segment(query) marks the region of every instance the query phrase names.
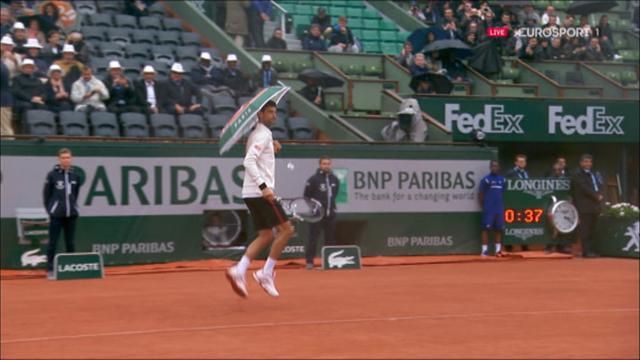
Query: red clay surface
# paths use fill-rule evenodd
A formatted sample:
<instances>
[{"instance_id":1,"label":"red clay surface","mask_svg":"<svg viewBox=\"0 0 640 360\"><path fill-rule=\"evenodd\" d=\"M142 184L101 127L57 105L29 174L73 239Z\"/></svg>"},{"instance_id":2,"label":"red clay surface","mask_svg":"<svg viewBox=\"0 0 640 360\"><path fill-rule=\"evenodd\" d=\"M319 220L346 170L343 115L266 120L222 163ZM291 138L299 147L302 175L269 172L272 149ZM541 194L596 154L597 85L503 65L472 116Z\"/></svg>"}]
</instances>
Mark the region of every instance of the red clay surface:
<instances>
[{"instance_id":1,"label":"red clay surface","mask_svg":"<svg viewBox=\"0 0 640 360\"><path fill-rule=\"evenodd\" d=\"M1 280L1 358L225 358L378 358L639 358L639 262L635 260L609 259L573 259L569 260L519 260L420 265L367 267L358 271L309 271L301 269L280 269L276 279L281 298L270 298L249 278L249 299L242 299L233 293L221 271L199 271L110 276L102 280L66 281L49 281L42 279Z\"/></svg>"}]
</instances>

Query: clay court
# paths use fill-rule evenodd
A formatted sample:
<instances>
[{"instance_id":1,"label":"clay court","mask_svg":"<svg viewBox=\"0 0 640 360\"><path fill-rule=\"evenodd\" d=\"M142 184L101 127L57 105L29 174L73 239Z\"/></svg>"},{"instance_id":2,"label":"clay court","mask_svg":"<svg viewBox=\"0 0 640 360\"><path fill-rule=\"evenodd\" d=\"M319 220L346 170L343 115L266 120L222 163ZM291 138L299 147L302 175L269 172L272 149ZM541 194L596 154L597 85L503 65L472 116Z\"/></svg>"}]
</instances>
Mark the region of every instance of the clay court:
<instances>
[{"instance_id":1,"label":"clay court","mask_svg":"<svg viewBox=\"0 0 640 360\"><path fill-rule=\"evenodd\" d=\"M537 260L485 261L396 266L368 266L359 271L308 271L291 265L276 272L281 298L270 298L251 279L249 299L242 299L233 294L221 270L108 275L104 280L48 281L43 278L2 280L2 358L225 358L385 358L639 358L639 262L635 260L607 259Z\"/></svg>"}]
</instances>

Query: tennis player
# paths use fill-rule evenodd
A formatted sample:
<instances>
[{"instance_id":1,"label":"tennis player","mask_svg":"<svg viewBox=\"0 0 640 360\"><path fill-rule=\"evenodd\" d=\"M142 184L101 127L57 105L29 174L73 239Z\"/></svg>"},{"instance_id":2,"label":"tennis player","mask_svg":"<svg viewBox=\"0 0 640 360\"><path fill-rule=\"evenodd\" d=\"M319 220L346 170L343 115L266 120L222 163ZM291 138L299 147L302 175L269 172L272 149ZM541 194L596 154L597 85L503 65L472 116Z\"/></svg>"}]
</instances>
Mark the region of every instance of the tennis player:
<instances>
[{"instance_id":1,"label":"tennis player","mask_svg":"<svg viewBox=\"0 0 640 360\"><path fill-rule=\"evenodd\" d=\"M242 297L248 297L245 274L251 262L265 248L271 244L269 255L263 268L253 273L253 277L268 294L274 297L280 296L274 284L274 269L277 260L288 241L294 233L294 228L280 205L276 200L274 191L275 183L275 153L280 150L280 144L272 139L272 134L269 128L276 120L277 108L275 102L269 101L257 112L258 122L255 128L251 133L246 144L246 154L244 160L245 173L242 191L242 196L250 213L255 227L258 231L258 236L248 247L244 255L238 263L226 271L226 275L234 291ZM275 226L277 233L275 240L272 230Z\"/></svg>"}]
</instances>

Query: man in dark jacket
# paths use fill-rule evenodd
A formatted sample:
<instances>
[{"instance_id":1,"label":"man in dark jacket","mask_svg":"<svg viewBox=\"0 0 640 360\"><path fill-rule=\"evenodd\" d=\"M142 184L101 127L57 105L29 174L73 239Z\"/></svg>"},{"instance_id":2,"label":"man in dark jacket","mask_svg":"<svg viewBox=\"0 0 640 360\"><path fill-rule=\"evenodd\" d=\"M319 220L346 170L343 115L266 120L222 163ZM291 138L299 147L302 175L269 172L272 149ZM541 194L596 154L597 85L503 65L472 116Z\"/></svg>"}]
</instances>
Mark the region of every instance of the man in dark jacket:
<instances>
[{"instance_id":1,"label":"man in dark jacket","mask_svg":"<svg viewBox=\"0 0 640 360\"><path fill-rule=\"evenodd\" d=\"M583 257L595 257L598 255L593 251L595 230L597 225L598 217L601 211L601 205L604 199L603 193L604 187L602 180L592 169L593 163L593 159L591 155L587 154L583 154L580 159L580 168L574 175L571 180L571 191L574 204L578 211L579 215L578 236L581 240Z\"/></svg>"},{"instance_id":2,"label":"man in dark jacket","mask_svg":"<svg viewBox=\"0 0 640 360\"><path fill-rule=\"evenodd\" d=\"M211 56L209 52L202 52L200 55L198 66L193 67L190 73L191 80L194 84L202 87L203 86L211 85L216 87L221 85L222 81L222 73L221 69L213 65Z\"/></svg>"},{"instance_id":3,"label":"man in dark jacket","mask_svg":"<svg viewBox=\"0 0 640 360\"><path fill-rule=\"evenodd\" d=\"M261 89L266 87L273 86L277 85L278 81L278 75L276 71L272 67L272 59L270 55L267 54L263 55L261 60L262 68L255 74L253 79L255 87Z\"/></svg>"},{"instance_id":4,"label":"man in dark jacket","mask_svg":"<svg viewBox=\"0 0 640 360\"><path fill-rule=\"evenodd\" d=\"M50 217L49 236L49 240L47 254L47 278L53 279L53 263L56 252L57 244L61 230L64 230L66 252L71 253L75 252L74 240L75 226L78 215L79 216L77 202L78 194L83 181L71 165L72 161L72 153L68 148L63 148L58 151L58 158L59 164L55 166L53 170L48 173L43 190L43 202L46 210Z\"/></svg>"},{"instance_id":5,"label":"man in dark jacket","mask_svg":"<svg viewBox=\"0 0 640 360\"><path fill-rule=\"evenodd\" d=\"M10 90L9 82L10 78L9 68L2 62L0 62L1 73L0 74L0 135L13 135L14 133L12 123L12 116L13 96Z\"/></svg>"},{"instance_id":6,"label":"man in dark jacket","mask_svg":"<svg viewBox=\"0 0 640 360\"><path fill-rule=\"evenodd\" d=\"M314 51L327 51L326 43L324 39L321 34L320 25L316 24L312 24L310 28L309 33L303 40L302 45L303 50Z\"/></svg>"},{"instance_id":7,"label":"man in dark jacket","mask_svg":"<svg viewBox=\"0 0 640 360\"><path fill-rule=\"evenodd\" d=\"M34 109L46 109L45 98L45 88L43 83L34 75L35 65L32 59L23 59L21 66L21 74L15 77L12 82L12 91L14 99L14 108L18 114L22 114L24 111Z\"/></svg>"},{"instance_id":8,"label":"man in dark jacket","mask_svg":"<svg viewBox=\"0 0 640 360\"><path fill-rule=\"evenodd\" d=\"M340 184L338 179L331 171L332 162L328 156L322 156L319 161L319 168L317 172L309 178L306 184L304 192L304 197L315 199L322 204L325 212L323 219L319 222L310 224L309 240L305 248L306 265L307 269L313 269L313 260L315 256L317 238L321 230L324 231L325 241L325 245L336 245L335 235L336 219L336 198L339 191Z\"/></svg>"},{"instance_id":9,"label":"man in dark jacket","mask_svg":"<svg viewBox=\"0 0 640 360\"><path fill-rule=\"evenodd\" d=\"M226 86L233 90L237 98L238 97L248 95L250 92L248 84L249 83L248 79L244 74L238 67L238 60L236 54L228 54L226 59L227 67L222 74L222 83Z\"/></svg>"},{"instance_id":10,"label":"man in dark jacket","mask_svg":"<svg viewBox=\"0 0 640 360\"><path fill-rule=\"evenodd\" d=\"M160 113L160 104L163 99L162 96L163 93L162 86L156 79L156 73L154 68L150 65L146 65L143 69L143 78L138 80L134 85L138 104L143 112L149 114Z\"/></svg>"},{"instance_id":11,"label":"man in dark jacket","mask_svg":"<svg viewBox=\"0 0 640 360\"><path fill-rule=\"evenodd\" d=\"M313 103L322 109L325 109L325 101L324 92L321 86L314 80L310 79L304 87L298 91L299 93L309 101Z\"/></svg>"},{"instance_id":12,"label":"man in dark jacket","mask_svg":"<svg viewBox=\"0 0 640 360\"><path fill-rule=\"evenodd\" d=\"M352 52L356 53L360 51L355 44L355 39L352 33L350 28L347 27L347 17L341 16L336 27L334 27L332 33L328 50L331 52Z\"/></svg>"},{"instance_id":13,"label":"man in dark jacket","mask_svg":"<svg viewBox=\"0 0 640 360\"><path fill-rule=\"evenodd\" d=\"M165 112L176 115L187 114L203 114L202 103L202 95L199 89L190 82L183 78L184 70L180 63L174 63L171 68L170 78L165 87L166 88L163 95L163 108Z\"/></svg>"},{"instance_id":14,"label":"man in dark jacket","mask_svg":"<svg viewBox=\"0 0 640 360\"><path fill-rule=\"evenodd\" d=\"M276 28L273 32L272 36L268 41L265 46L270 49L282 50L286 50L287 48L287 43L283 38L284 35L282 29L278 28Z\"/></svg>"}]
</instances>

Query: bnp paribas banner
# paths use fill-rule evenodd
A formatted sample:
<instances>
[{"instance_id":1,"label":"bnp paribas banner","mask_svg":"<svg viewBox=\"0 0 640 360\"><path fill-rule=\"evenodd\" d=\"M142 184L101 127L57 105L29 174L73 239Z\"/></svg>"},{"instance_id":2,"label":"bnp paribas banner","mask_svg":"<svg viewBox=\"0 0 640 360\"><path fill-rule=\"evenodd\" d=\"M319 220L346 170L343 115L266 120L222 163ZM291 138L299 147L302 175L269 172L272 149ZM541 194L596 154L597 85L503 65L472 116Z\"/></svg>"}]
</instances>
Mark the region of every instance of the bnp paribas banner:
<instances>
[{"instance_id":1,"label":"bnp paribas banner","mask_svg":"<svg viewBox=\"0 0 640 360\"><path fill-rule=\"evenodd\" d=\"M74 150L74 165L84 180L78 203L80 210L76 239L76 251L101 252L107 265L146 263L219 257L238 257L255 233L241 196L244 172L240 150L227 157L218 157L216 145L151 144L31 143L15 141L2 143L0 165L1 267L23 268L42 267L45 263L45 251L48 241L48 217L42 205L42 188L46 173L56 164L55 152L64 145ZM474 253L479 249L478 231L479 209L476 195L479 180L487 171L489 159L495 157L495 152L488 148L437 147L421 148L402 147L377 149L340 145L330 148L289 146L286 155L276 161L276 193L283 197L302 197L306 181L317 169L319 155L332 155L335 175L340 179L337 238L340 243L360 245L364 255L388 255ZM309 228L306 224L298 224L296 235L285 249L283 257L303 257Z\"/></svg>"},{"instance_id":2,"label":"bnp paribas banner","mask_svg":"<svg viewBox=\"0 0 640 360\"><path fill-rule=\"evenodd\" d=\"M531 142L588 142L611 143L637 143L639 139L639 125L638 104L632 101L568 100L546 99L502 99L488 98L458 99L431 97L421 99L421 105L453 132L454 141L469 141L474 131L479 130L486 134L486 141Z\"/></svg>"}]
</instances>

